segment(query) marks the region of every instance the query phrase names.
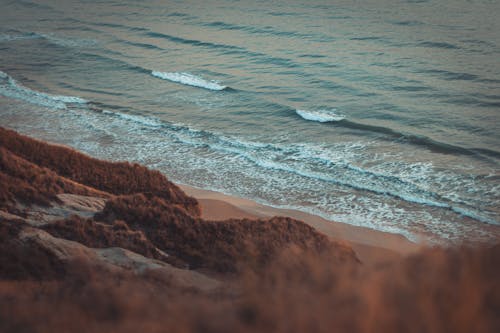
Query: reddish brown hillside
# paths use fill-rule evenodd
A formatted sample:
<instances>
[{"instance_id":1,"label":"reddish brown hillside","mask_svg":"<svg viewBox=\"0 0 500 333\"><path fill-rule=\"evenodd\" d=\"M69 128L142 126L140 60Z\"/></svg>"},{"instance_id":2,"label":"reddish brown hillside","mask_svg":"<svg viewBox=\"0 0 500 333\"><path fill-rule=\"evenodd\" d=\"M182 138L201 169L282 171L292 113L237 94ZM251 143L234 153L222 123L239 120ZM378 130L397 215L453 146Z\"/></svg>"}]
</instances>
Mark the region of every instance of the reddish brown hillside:
<instances>
[{"instance_id":1,"label":"reddish brown hillside","mask_svg":"<svg viewBox=\"0 0 500 333\"><path fill-rule=\"evenodd\" d=\"M0 127L0 146L8 150L14 154L42 168L47 168L59 175L95 189L117 195L140 193L148 193L163 198L169 203L181 205L191 214L198 216L199 212L198 201L186 195L174 184L159 172L150 170L143 166L122 162L111 162L95 159L69 148L48 144Z\"/></svg>"},{"instance_id":2,"label":"reddish brown hillside","mask_svg":"<svg viewBox=\"0 0 500 333\"><path fill-rule=\"evenodd\" d=\"M163 260L168 260L145 236L143 232L130 229L124 221L116 220L111 224L108 225L96 222L91 219L84 219L78 216L74 216L66 220L54 222L41 228L56 237L72 240L93 248L98 248L121 247L142 255L149 258L153 258Z\"/></svg>"},{"instance_id":3,"label":"reddish brown hillside","mask_svg":"<svg viewBox=\"0 0 500 333\"><path fill-rule=\"evenodd\" d=\"M0 191L0 207L16 213L16 203L47 205L58 200L57 194L66 193L102 196L109 198L102 212L98 213L94 220L75 217L47 225L42 228L55 236L75 241L90 247L122 247L149 257L159 259L185 267L202 268L223 273L240 271L244 269L261 270L280 252L291 247L301 252L315 254L328 253L339 261L357 262L355 254L350 248L331 241L324 235L302 222L288 218L274 218L267 220L232 220L216 222L199 219L199 206L195 199L187 196L175 185L158 172L149 170L142 166L125 163L112 163L91 158L68 148L47 144L0 128L0 175L3 185ZM161 251L167 252L168 256L162 255Z\"/></svg>"},{"instance_id":4,"label":"reddish brown hillside","mask_svg":"<svg viewBox=\"0 0 500 333\"><path fill-rule=\"evenodd\" d=\"M65 268L63 263L50 251L32 242L24 242L17 237L24 227L21 222L2 221L0 218L0 281L5 279L10 280L23 280L27 279L42 280L48 280L60 278L65 274Z\"/></svg>"},{"instance_id":5,"label":"reddish brown hillside","mask_svg":"<svg viewBox=\"0 0 500 333\"><path fill-rule=\"evenodd\" d=\"M82 194L80 195L108 196L107 194L79 184L60 176L53 171L46 168L40 167L17 156L5 148L0 146L0 185L0 209L13 210L16 202L27 204L49 205L51 202L58 201L56 194L65 193Z\"/></svg>"},{"instance_id":6,"label":"reddish brown hillside","mask_svg":"<svg viewBox=\"0 0 500 333\"><path fill-rule=\"evenodd\" d=\"M155 246L166 252L177 256L190 264L194 268L207 268L216 270L220 272L236 272L243 266L247 268L251 267L258 270L267 265L276 254L291 246L301 251L316 254L327 252L340 261L356 261L356 257L353 251L348 247L332 242L325 236L303 222L289 218L277 217L267 220L249 220L205 221L191 216L182 209L168 204L161 198L149 198L143 195L115 197L108 202L103 211L96 218L110 223L116 219L124 220L134 229L143 231Z\"/></svg>"},{"instance_id":7,"label":"reddish brown hillside","mask_svg":"<svg viewBox=\"0 0 500 333\"><path fill-rule=\"evenodd\" d=\"M495 333L500 331L500 245L477 248L427 249L410 257L376 266L361 266L350 247L333 241L304 223L290 218L278 217L267 220L247 220L207 221L200 218L198 204L160 174L137 165L99 161L64 147L49 145L0 128L0 332L297 332L385 332L416 332ZM91 196L105 197L107 201L83 217L65 215L65 199L78 197L82 203L97 199ZM48 214L63 210L61 221L35 221L45 209ZM188 264L197 271L176 268L167 263ZM206 276L207 271L238 274L217 274L222 281ZM51 207L39 207L59 201Z\"/></svg>"},{"instance_id":8,"label":"reddish brown hillside","mask_svg":"<svg viewBox=\"0 0 500 333\"><path fill-rule=\"evenodd\" d=\"M360 267L354 270L341 266L332 266L327 258L299 255L292 251L284 254L261 275L250 274L243 280L234 282L238 287L238 294L207 295L171 288L165 283L155 283L154 279L109 275L81 266L82 273L54 282L32 283L0 280L0 331L5 332L159 332L205 332L209 333L252 332L328 333L333 332L376 333L424 332L483 333L495 333L499 331L500 290L498 283L500 260L500 247L493 248L440 250L425 251L401 262L377 268L364 269Z\"/></svg>"}]
</instances>

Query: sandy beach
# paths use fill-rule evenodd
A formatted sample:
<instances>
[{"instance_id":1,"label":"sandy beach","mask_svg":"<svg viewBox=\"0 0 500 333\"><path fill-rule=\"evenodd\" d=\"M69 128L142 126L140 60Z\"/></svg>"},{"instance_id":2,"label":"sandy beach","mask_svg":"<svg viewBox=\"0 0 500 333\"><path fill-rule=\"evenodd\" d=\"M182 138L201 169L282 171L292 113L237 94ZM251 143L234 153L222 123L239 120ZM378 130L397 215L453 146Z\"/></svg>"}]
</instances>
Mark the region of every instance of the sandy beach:
<instances>
[{"instance_id":1,"label":"sandy beach","mask_svg":"<svg viewBox=\"0 0 500 333\"><path fill-rule=\"evenodd\" d=\"M194 197L200 202L203 218L211 220L224 220L230 218L265 218L273 216L288 216L305 222L334 240L346 242L352 247L362 262L367 265L378 264L390 260L399 259L418 251L424 245L412 242L402 235L384 232L334 221L330 221L318 216L291 209L280 209L260 204L251 200L236 197L217 192L181 184L177 184L187 194Z\"/></svg>"}]
</instances>

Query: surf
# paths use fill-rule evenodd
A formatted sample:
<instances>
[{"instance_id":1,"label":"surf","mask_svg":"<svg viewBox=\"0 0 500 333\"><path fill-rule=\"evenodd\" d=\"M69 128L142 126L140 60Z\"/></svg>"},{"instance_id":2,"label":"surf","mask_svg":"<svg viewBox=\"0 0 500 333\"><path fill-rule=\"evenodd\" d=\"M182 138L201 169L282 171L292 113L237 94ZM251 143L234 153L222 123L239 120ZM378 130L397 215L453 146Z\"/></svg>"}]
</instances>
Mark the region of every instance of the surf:
<instances>
[{"instance_id":1,"label":"surf","mask_svg":"<svg viewBox=\"0 0 500 333\"><path fill-rule=\"evenodd\" d=\"M271 170L291 174L311 180L315 180L357 190L370 192L376 195L389 196L406 202L448 210L484 223L493 224L499 223L495 218L475 210L473 203L459 202L443 193L439 193L427 188L429 184L419 184L407 179L402 175L385 174L351 164L349 151L349 147L337 147L333 156L319 147L307 145L292 145L284 146L275 144L249 141L204 130L199 130L183 124L176 124L163 121L158 118L105 110L103 114L121 119L139 126L144 130L160 131L164 135L168 135L174 142L178 142L195 147L202 147L217 152L234 156L260 168L265 173Z\"/></svg>"},{"instance_id":2,"label":"surf","mask_svg":"<svg viewBox=\"0 0 500 333\"><path fill-rule=\"evenodd\" d=\"M338 114L335 113L336 109L328 110L303 110L297 109L296 112L301 117L306 120L320 122L324 123L325 122L336 122L345 119L345 116Z\"/></svg>"},{"instance_id":3,"label":"surf","mask_svg":"<svg viewBox=\"0 0 500 333\"><path fill-rule=\"evenodd\" d=\"M426 136L400 132L390 128L362 123L354 120L348 119L343 115L336 113L336 109L326 110L308 110L296 109L295 113L305 120L323 123L336 123L337 126L375 133L379 133L393 139L408 143L413 145L422 146L432 151L445 154L459 154L476 157L481 159L500 158L500 152L489 149L469 147L464 147L448 143L435 140Z\"/></svg>"},{"instance_id":4,"label":"surf","mask_svg":"<svg viewBox=\"0 0 500 333\"><path fill-rule=\"evenodd\" d=\"M0 71L0 94L6 97L24 101L33 104L45 107L60 109L66 109L71 104L85 104L88 102L84 99L79 97L62 95L55 95L37 91L24 86L18 82L5 72Z\"/></svg>"},{"instance_id":5,"label":"surf","mask_svg":"<svg viewBox=\"0 0 500 333\"><path fill-rule=\"evenodd\" d=\"M210 90L219 91L226 89L228 87L218 83L217 81L210 80L206 80L201 77L193 75L188 73L182 72L168 72L152 71L151 74L156 77L165 80L185 85L197 87L206 89Z\"/></svg>"}]
</instances>

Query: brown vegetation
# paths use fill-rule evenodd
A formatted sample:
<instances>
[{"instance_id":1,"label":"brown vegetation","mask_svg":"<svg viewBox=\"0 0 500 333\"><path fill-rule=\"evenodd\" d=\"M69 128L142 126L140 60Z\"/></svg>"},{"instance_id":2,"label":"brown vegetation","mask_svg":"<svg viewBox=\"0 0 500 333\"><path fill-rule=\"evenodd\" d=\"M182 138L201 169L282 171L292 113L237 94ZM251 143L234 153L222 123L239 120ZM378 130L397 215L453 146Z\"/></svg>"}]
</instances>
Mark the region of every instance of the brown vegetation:
<instances>
[{"instance_id":1,"label":"brown vegetation","mask_svg":"<svg viewBox=\"0 0 500 333\"><path fill-rule=\"evenodd\" d=\"M488 248L427 249L414 256L373 267L361 266L350 247L330 240L306 224L290 218L278 217L267 220L248 220L207 221L200 218L198 204L160 174L137 165L99 161L64 147L49 145L0 128L0 210L15 210L18 203L45 205L57 200L57 194L66 193L103 196L109 198L103 210L92 218L73 217L43 226L52 236L21 221L7 220L0 215L0 332L308 332L500 332L500 245ZM172 277L176 268L132 254L147 262L140 274L126 267L131 260L118 267L104 260L95 263L106 250L92 250L82 245L95 248L121 247L148 257L170 262L186 262L193 268L228 274L224 276L224 291L211 292L189 287L196 284L179 283L186 275L179 275L176 283ZM160 275L167 270L172 275Z\"/></svg>"},{"instance_id":2,"label":"brown vegetation","mask_svg":"<svg viewBox=\"0 0 500 333\"><path fill-rule=\"evenodd\" d=\"M493 333L499 331L500 290L498 284L500 265L500 246L491 248L471 249L428 250L403 261L376 268L331 266L325 258L300 255L286 250L264 273L257 275L251 273L235 283L240 291L236 294L207 295L168 288L168 286L132 276L105 275L97 271L89 271L80 278L63 279L58 282L33 283L4 281L0 283L0 332L53 332L57 331L86 332L282 332L382 332L386 333L415 332Z\"/></svg>"},{"instance_id":3,"label":"brown vegetation","mask_svg":"<svg viewBox=\"0 0 500 333\"><path fill-rule=\"evenodd\" d=\"M142 255L149 258L168 260L165 255L158 251L154 245L147 239L142 231L132 231L124 221L116 220L110 225L108 225L96 222L91 219L85 219L77 216L73 216L68 219L56 222L42 227L43 230L56 237L75 241L89 247L98 248L120 247Z\"/></svg>"},{"instance_id":4,"label":"brown vegetation","mask_svg":"<svg viewBox=\"0 0 500 333\"><path fill-rule=\"evenodd\" d=\"M224 273L240 271L242 267L258 270L264 268L277 253L290 246L298 250L318 254L329 251L335 259L356 261L355 253L349 248L333 242L303 222L287 218L275 218L268 220L232 220L217 222L205 221L199 218L198 204L196 200L187 196L176 186L159 173L141 166L124 163L114 163L97 160L65 147L50 145L0 128L0 172L6 183L0 191L0 198L5 198L4 202L11 204L17 202L47 204L57 200L56 194L64 193L104 195L110 197L103 211L96 216L96 220L107 222L106 226L91 219L87 220L76 217L44 227L49 233L93 247L119 246L144 255L182 266L188 263L191 268L201 268ZM168 259L156 249L169 253ZM107 193L128 195L111 196ZM118 230L120 224L124 229Z\"/></svg>"},{"instance_id":5,"label":"brown vegetation","mask_svg":"<svg viewBox=\"0 0 500 333\"><path fill-rule=\"evenodd\" d=\"M106 194L100 192L73 182L58 175L54 172L48 169L40 167L17 156L6 149L0 146L0 182L2 185L0 188L0 209L12 209L16 202L20 202L24 204L50 205L50 202L58 201L56 194L65 193L69 193L87 195L97 195L102 196Z\"/></svg>"},{"instance_id":6,"label":"brown vegetation","mask_svg":"<svg viewBox=\"0 0 500 333\"><path fill-rule=\"evenodd\" d=\"M244 319L255 331L282 332L438 332L497 332L500 327L500 287L497 280L500 275L500 245L482 248L428 249L403 260L376 267L335 267L325 264L323 258L285 255L278 260L276 266L265 275L251 280L246 286L241 309Z\"/></svg>"},{"instance_id":7,"label":"brown vegetation","mask_svg":"<svg viewBox=\"0 0 500 333\"><path fill-rule=\"evenodd\" d=\"M21 221L0 221L0 280L4 279L21 280L49 280L62 277L65 272L64 264L52 253L48 249L44 248L33 242L23 241L17 236L24 227Z\"/></svg>"},{"instance_id":8,"label":"brown vegetation","mask_svg":"<svg viewBox=\"0 0 500 333\"><path fill-rule=\"evenodd\" d=\"M19 134L10 130L0 128L0 146L14 154L42 168L46 168L61 176L76 182L110 194L121 195L140 193L147 193L164 199L170 203L180 205L186 209L189 213L198 216L200 211L197 200L186 195L174 184L159 172L150 170L143 166L126 162L111 162L95 159L69 148L45 143Z\"/></svg>"},{"instance_id":9,"label":"brown vegetation","mask_svg":"<svg viewBox=\"0 0 500 333\"><path fill-rule=\"evenodd\" d=\"M353 251L348 247L332 242L325 236L303 222L283 217L277 217L267 220L249 220L205 221L187 214L182 208L167 204L163 199L155 197L149 198L143 195L117 197L108 201L103 211L96 218L110 223L116 219L124 220L132 229L141 230L156 247L189 263L192 268L205 268L222 272L237 272L242 267L259 270L266 266L275 255L286 248L292 246L301 251L319 254L328 252L332 257L341 261L356 261L356 257Z\"/></svg>"}]
</instances>

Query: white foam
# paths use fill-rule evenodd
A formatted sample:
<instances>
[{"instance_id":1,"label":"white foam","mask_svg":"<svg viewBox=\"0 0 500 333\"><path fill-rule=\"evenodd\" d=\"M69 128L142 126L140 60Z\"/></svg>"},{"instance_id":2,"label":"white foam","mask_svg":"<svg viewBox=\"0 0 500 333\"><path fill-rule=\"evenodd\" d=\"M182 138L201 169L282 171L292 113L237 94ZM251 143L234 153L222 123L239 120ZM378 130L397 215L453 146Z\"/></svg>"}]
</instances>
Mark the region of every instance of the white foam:
<instances>
[{"instance_id":1,"label":"white foam","mask_svg":"<svg viewBox=\"0 0 500 333\"><path fill-rule=\"evenodd\" d=\"M409 202L446 209L455 209L451 205L431 191L427 191L412 183L407 182L395 176L388 178L384 175L371 172L362 168L351 165L345 159L351 159L352 149L360 149L365 146L358 143L343 144L334 149L339 156L327 156L315 147L304 145L297 145L285 147L279 145L241 140L234 137L228 137L215 133L200 131L181 124L174 124L162 123L158 118L108 111L102 111L106 114L110 114L128 121L154 128L163 127L179 142L199 147L204 146L216 151L235 155L263 169L281 171L309 179L313 179L383 195L388 195ZM309 161L321 159L320 160L335 169L329 169L329 173L315 171L303 165L304 161ZM286 161L282 160L283 155L289 155Z\"/></svg>"},{"instance_id":2,"label":"white foam","mask_svg":"<svg viewBox=\"0 0 500 333\"><path fill-rule=\"evenodd\" d=\"M160 127L162 126L161 121L157 119L152 117L147 117L129 114L122 113L120 112L116 112L105 110L101 111L105 114L108 114L113 115L126 120L129 121L143 125L154 127Z\"/></svg>"},{"instance_id":3,"label":"white foam","mask_svg":"<svg viewBox=\"0 0 500 333\"><path fill-rule=\"evenodd\" d=\"M457 213L470 218L480 221L484 223L496 225L500 225L499 221L496 220L488 216L483 215L468 209L461 207L451 207L452 210Z\"/></svg>"},{"instance_id":4,"label":"white foam","mask_svg":"<svg viewBox=\"0 0 500 333\"><path fill-rule=\"evenodd\" d=\"M156 77L174 82L183 84L207 89L212 90L220 91L226 88L227 86L221 85L217 82L212 80L208 81L200 77L188 73L166 72L152 71L152 75Z\"/></svg>"},{"instance_id":5,"label":"white foam","mask_svg":"<svg viewBox=\"0 0 500 333\"><path fill-rule=\"evenodd\" d=\"M254 180L269 179L270 183L281 188L292 197L302 191L289 184L292 178L292 183L311 186L312 203L317 209L317 215L321 212L333 218L355 224L351 214L343 216L344 212L357 209L357 215L361 224L376 225L377 230L387 228L384 219L399 221L390 224L402 234L406 227L397 228L398 222L407 221L419 214L424 214L427 208L417 208L422 206L439 207L439 214L444 216L437 225L458 219L455 213L492 224L499 224L495 219L479 212L474 206L467 203L459 204L452 201L430 188L419 186L401 177L375 172L349 162L366 156L364 151L365 143L340 143L332 147L318 147L305 144L287 145L273 144L250 140L248 141L214 132L194 129L187 125L165 122L155 117L108 111L102 111L103 114L113 116L117 122L113 126L122 129L133 127L132 136L147 134L147 138L162 138L158 144L164 151L166 142L175 146L184 144L201 150L196 161L189 160L188 165L199 165L205 170L215 170L223 174L227 172L221 165L222 161L229 161L233 172L239 172ZM334 201L323 196L314 197L315 189L326 184L331 188L337 188L339 193L350 193L348 188L370 192L361 197L356 197L356 203L346 199L343 204L337 196ZM138 145L134 154L140 161L150 163L153 159L156 167L161 168L161 162L156 162L158 152L153 139L147 146ZM175 148L173 152L184 161L189 157L182 157L188 150ZM309 205L298 202L294 205L300 210L308 209ZM442 230L432 230L436 235L444 235ZM431 165L420 166L426 173ZM424 226L429 231L434 224ZM127 126L121 126L121 121L128 122ZM427 221L421 215L418 221ZM392 203L386 205L386 200ZM402 207L396 208L396 204Z\"/></svg>"},{"instance_id":6,"label":"white foam","mask_svg":"<svg viewBox=\"0 0 500 333\"><path fill-rule=\"evenodd\" d=\"M345 119L345 116L341 115L335 113L336 109L328 110L318 110L314 111L306 110L302 110L296 109L296 113L304 119L312 121L323 122L334 122L339 121Z\"/></svg>"},{"instance_id":7,"label":"white foam","mask_svg":"<svg viewBox=\"0 0 500 333\"><path fill-rule=\"evenodd\" d=\"M374 174L372 169L365 175L363 165L356 163L351 167L345 164L375 157L366 143L350 142L320 145L307 143L265 143L256 137L243 140L235 136L193 128L186 124L172 123L155 117L87 108L81 110L71 108L63 113L78 116L71 121L72 126L50 134L60 136L61 140L68 140L79 149L110 159L127 159L147 165L168 173L174 179L183 181L192 185L224 191L281 208L291 208L313 213L329 219L391 232L401 233L416 240L419 234L437 241L441 239L461 240L465 234L475 238L483 227L469 219L463 219L462 214L480 214L479 218L490 217L495 218L495 212L484 212L480 207L467 204L457 205L439 196L435 197L403 184L396 179L385 178L400 167L386 165L377 170L388 174ZM415 195L405 200L377 193L352 191L342 186L351 182L378 191L384 190L399 191L400 195ZM20 126L42 128L53 127L68 120L58 118L46 121L44 125L38 125L39 120L29 120L30 123L23 122ZM416 197L418 201L428 199L446 204L441 209L429 209L425 205L407 204ZM110 132L114 142L103 144L93 126ZM434 173L430 164L415 168L426 173ZM483 234L486 240L489 231ZM404 172L412 173L410 168ZM334 184L336 179L341 185ZM236 176L239 182L233 182ZM54 114L61 114L55 109ZM32 116L23 118L36 119ZM17 108L12 114L18 113Z\"/></svg>"},{"instance_id":8,"label":"white foam","mask_svg":"<svg viewBox=\"0 0 500 333\"><path fill-rule=\"evenodd\" d=\"M57 36L53 34L35 33L33 34L47 40L51 43L61 46L65 47L74 48L80 48L93 47L97 45L97 41L92 39L88 39L74 38L62 36Z\"/></svg>"},{"instance_id":9,"label":"white foam","mask_svg":"<svg viewBox=\"0 0 500 333\"><path fill-rule=\"evenodd\" d=\"M10 98L21 100L37 105L58 109L67 109L67 104L85 104L87 101L79 97L59 95L54 95L36 91L26 87L20 84L6 73L0 70L0 95Z\"/></svg>"}]
</instances>

